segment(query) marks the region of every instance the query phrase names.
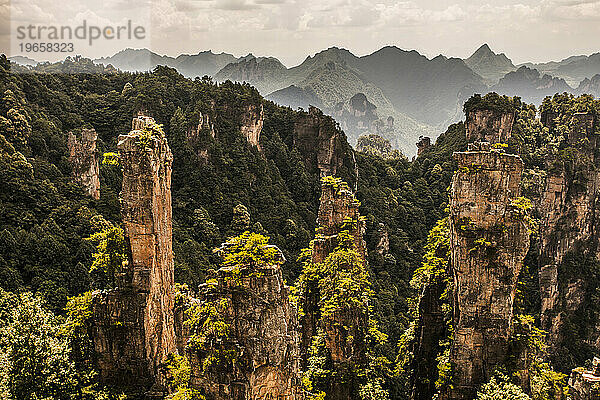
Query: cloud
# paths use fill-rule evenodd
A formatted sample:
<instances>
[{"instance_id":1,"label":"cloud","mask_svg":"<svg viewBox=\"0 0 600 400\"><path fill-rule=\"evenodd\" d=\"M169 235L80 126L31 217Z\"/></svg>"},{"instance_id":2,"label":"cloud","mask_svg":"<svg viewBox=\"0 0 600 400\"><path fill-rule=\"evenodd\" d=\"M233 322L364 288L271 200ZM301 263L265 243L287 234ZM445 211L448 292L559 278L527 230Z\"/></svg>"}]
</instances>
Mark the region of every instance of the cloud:
<instances>
[{"instance_id":1,"label":"cloud","mask_svg":"<svg viewBox=\"0 0 600 400\"><path fill-rule=\"evenodd\" d=\"M260 7L258 4L252 3L247 0L216 0L214 6L215 9L230 10L238 11L241 10L249 10L256 9Z\"/></svg>"},{"instance_id":2,"label":"cloud","mask_svg":"<svg viewBox=\"0 0 600 400\"><path fill-rule=\"evenodd\" d=\"M545 17L556 20L596 20L600 19L600 1L582 0L552 0L542 2L542 12Z\"/></svg>"}]
</instances>

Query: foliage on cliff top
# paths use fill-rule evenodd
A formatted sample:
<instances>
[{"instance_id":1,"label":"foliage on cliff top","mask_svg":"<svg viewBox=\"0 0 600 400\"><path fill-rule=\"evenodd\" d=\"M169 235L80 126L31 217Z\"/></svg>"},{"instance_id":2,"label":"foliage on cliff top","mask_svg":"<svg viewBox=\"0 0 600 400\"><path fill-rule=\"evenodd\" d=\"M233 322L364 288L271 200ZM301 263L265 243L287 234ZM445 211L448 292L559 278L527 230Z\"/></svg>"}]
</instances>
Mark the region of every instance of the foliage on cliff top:
<instances>
[{"instance_id":1,"label":"foliage on cliff top","mask_svg":"<svg viewBox=\"0 0 600 400\"><path fill-rule=\"evenodd\" d=\"M223 258L223 266L228 267L245 267L258 268L271 265L280 264L284 261L280 257L280 253L276 246L269 245L269 237L248 231L241 235L231 238L220 247L219 251Z\"/></svg>"},{"instance_id":2,"label":"foliage on cliff top","mask_svg":"<svg viewBox=\"0 0 600 400\"><path fill-rule=\"evenodd\" d=\"M482 96L480 94L476 94L464 103L463 109L468 119L470 112L477 111L489 110L496 114L514 113L521 108L522 104L520 97L510 97L492 92Z\"/></svg>"}]
</instances>

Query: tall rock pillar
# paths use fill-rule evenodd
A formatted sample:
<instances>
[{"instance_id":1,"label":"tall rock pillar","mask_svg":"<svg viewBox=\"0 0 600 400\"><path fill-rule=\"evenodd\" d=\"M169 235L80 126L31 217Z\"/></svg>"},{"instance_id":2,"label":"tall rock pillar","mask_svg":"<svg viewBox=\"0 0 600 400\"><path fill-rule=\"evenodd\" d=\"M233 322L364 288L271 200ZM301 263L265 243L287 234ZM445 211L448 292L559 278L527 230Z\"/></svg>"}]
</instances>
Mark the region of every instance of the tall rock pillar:
<instances>
[{"instance_id":1,"label":"tall rock pillar","mask_svg":"<svg viewBox=\"0 0 600 400\"><path fill-rule=\"evenodd\" d=\"M85 193L95 199L99 199L100 195L99 162L96 150L97 134L94 129L82 129L80 135L69 132L67 144L69 152L69 161L72 167L72 176L74 181L83 186Z\"/></svg>"},{"instance_id":2,"label":"tall rock pillar","mask_svg":"<svg viewBox=\"0 0 600 400\"><path fill-rule=\"evenodd\" d=\"M139 116L133 120L131 133L119 137L118 147L123 173L121 204L125 235L131 251L131 257L125 271L119 278L119 287L109 291L95 292L93 299L93 320L92 335L102 378L111 383L138 390L165 387L158 369L167 356L176 349L173 312L174 306L174 269L172 247L171 175L172 155L165 138L160 135L148 135L143 129L154 122L150 117Z\"/></svg>"},{"instance_id":3,"label":"tall rock pillar","mask_svg":"<svg viewBox=\"0 0 600 400\"><path fill-rule=\"evenodd\" d=\"M454 367L454 381L447 397L451 399L473 399L479 386L489 380L496 367L505 361L512 324L513 305L518 277L529 247L529 228L526 222L526 211L519 198L523 164L520 157L489 150L489 142L470 145L469 151L454 154L458 162L458 170L453 179L451 190L450 223L451 266L454 284L454 336L450 352L450 360Z\"/></svg>"}]
</instances>

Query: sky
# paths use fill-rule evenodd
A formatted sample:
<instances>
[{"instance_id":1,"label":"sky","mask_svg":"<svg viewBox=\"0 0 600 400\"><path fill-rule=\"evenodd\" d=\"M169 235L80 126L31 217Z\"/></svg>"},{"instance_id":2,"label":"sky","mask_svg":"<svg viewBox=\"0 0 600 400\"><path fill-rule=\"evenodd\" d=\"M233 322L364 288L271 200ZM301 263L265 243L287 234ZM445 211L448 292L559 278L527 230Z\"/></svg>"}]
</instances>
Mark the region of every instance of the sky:
<instances>
[{"instance_id":1,"label":"sky","mask_svg":"<svg viewBox=\"0 0 600 400\"><path fill-rule=\"evenodd\" d=\"M83 19L102 28L122 24L129 20L143 28L146 34L143 40L98 40L91 45L85 40L76 42L76 53L92 58L110 55L125 47L147 47L156 53L174 56L182 53L193 54L206 50L231 53L240 56L252 53L257 56L275 56L287 66L299 65L307 56L332 46L343 47L358 55L369 54L386 45L393 45L408 50L414 49L429 57L440 55L466 58L483 43L488 43L495 52L503 52L517 64L528 61L537 62L563 59L571 55L588 54L600 51L600 0L512 0L506 1L438 0L400 1L376 0L97 0L0 0L0 44L2 52L15 55L18 51L17 27L30 25L69 26L76 28ZM34 58L50 59L65 58L62 54L30 54Z\"/></svg>"}]
</instances>

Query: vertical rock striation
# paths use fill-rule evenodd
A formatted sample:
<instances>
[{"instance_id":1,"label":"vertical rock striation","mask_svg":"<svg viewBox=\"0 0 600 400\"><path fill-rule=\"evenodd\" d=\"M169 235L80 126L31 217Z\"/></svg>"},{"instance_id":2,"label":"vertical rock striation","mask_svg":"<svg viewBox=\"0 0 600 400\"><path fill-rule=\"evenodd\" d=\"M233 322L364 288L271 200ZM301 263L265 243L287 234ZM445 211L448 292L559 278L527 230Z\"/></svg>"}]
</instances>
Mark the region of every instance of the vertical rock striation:
<instances>
[{"instance_id":1,"label":"vertical rock striation","mask_svg":"<svg viewBox=\"0 0 600 400\"><path fill-rule=\"evenodd\" d=\"M69 161L72 167L72 176L74 181L84 187L85 193L95 199L99 199L100 195L99 163L96 146L97 138L97 132L93 129L82 129L80 136L69 132L67 144L69 152Z\"/></svg>"},{"instance_id":2,"label":"vertical rock striation","mask_svg":"<svg viewBox=\"0 0 600 400\"><path fill-rule=\"evenodd\" d=\"M119 287L109 291L94 291L92 307L92 336L98 359L99 370L104 381L138 391L164 388L164 382L159 369L167 355L176 349L174 326L174 271L172 245L171 175L172 156L165 137L153 134L146 145L139 140L143 129L154 122L150 117L139 116L132 121L132 132L119 137L118 147L123 173L121 204L125 235L131 251L131 257L125 271L119 278Z\"/></svg>"},{"instance_id":3,"label":"vertical rock striation","mask_svg":"<svg viewBox=\"0 0 600 400\"><path fill-rule=\"evenodd\" d=\"M264 122L264 110L262 104L258 107L250 104L242 115L242 124L240 128L242 134L251 145L256 146L260 151L260 134L261 134Z\"/></svg>"},{"instance_id":4,"label":"vertical rock striation","mask_svg":"<svg viewBox=\"0 0 600 400\"><path fill-rule=\"evenodd\" d=\"M188 353L191 361L191 385L204 391L215 400L298 400L302 398L299 377L299 333L295 308L289 303L289 290L283 279L280 265L284 260L282 253L276 247L278 258L275 262L257 267L241 265L233 267L223 267L217 271L216 277L200 287L200 295L197 301L200 305L208 303L226 305L221 314L224 321L230 328L230 332L222 346L234 350L236 354L233 361L222 363L215 362L206 369L201 352L190 349Z\"/></svg>"},{"instance_id":5,"label":"vertical rock striation","mask_svg":"<svg viewBox=\"0 0 600 400\"><path fill-rule=\"evenodd\" d=\"M467 141L472 142L477 141L495 143L504 143L511 137L513 124L515 119L515 111L500 112L489 109L478 109L467 112L466 117L466 123Z\"/></svg>"},{"instance_id":6,"label":"vertical rock striation","mask_svg":"<svg viewBox=\"0 0 600 400\"><path fill-rule=\"evenodd\" d=\"M321 176L340 176L348 182L353 188L357 181L357 168L352 148L348 145L344 134L331 117L326 116L317 108L311 106L308 113L300 113L295 123L293 137L293 145L300 153L308 170Z\"/></svg>"},{"instance_id":7,"label":"vertical rock striation","mask_svg":"<svg viewBox=\"0 0 600 400\"><path fill-rule=\"evenodd\" d=\"M489 143L473 144L467 152L454 153L458 163L458 170L453 179L451 188L450 227L451 266L454 283L454 336L450 351L450 361L455 366L453 386L449 391L448 399L473 399L479 386L488 381L495 369L505 361L512 324L513 306L518 276L529 248L529 228L525 220L525 210L518 205L523 164L520 157L489 150Z\"/></svg>"},{"instance_id":8,"label":"vertical rock striation","mask_svg":"<svg viewBox=\"0 0 600 400\"><path fill-rule=\"evenodd\" d=\"M598 140L594 130L596 121L592 114L584 113L574 113L568 122L569 129L565 137L565 144L570 152L570 157L566 160L559 155L547 160L547 174L542 192L537 205L541 218L540 229L540 266L539 277L541 300L541 327L549 332L549 344L556 349L564 338L562 332L564 323L583 307L587 283L585 276L580 276L574 272L572 267L566 267L565 263L581 263L587 259L596 261L599 257L599 236L600 226L597 215L598 191L600 187L599 157L597 153ZM552 132L561 116L551 112L544 112L542 116L542 123ZM600 329L596 328L584 338L590 346L600 349Z\"/></svg>"},{"instance_id":9,"label":"vertical rock striation","mask_svg":"<svg viewBox=\"0 0 600 400\"><path fill-rule=\"evenodd\" d=\"M355 249L360 253L362 260L366 260L366 245L363 238L364 234L365 226L364 222L360 220L359 204L351 190L346 187L325 183L322 186L322 191L320 199L320 204L317 219L318 233L313 242L312 263L320 263L334 250L338 243L338 234L349 220L353 223L348 225L349 231L353 238Z\"/></svg>"}]
</instances>

